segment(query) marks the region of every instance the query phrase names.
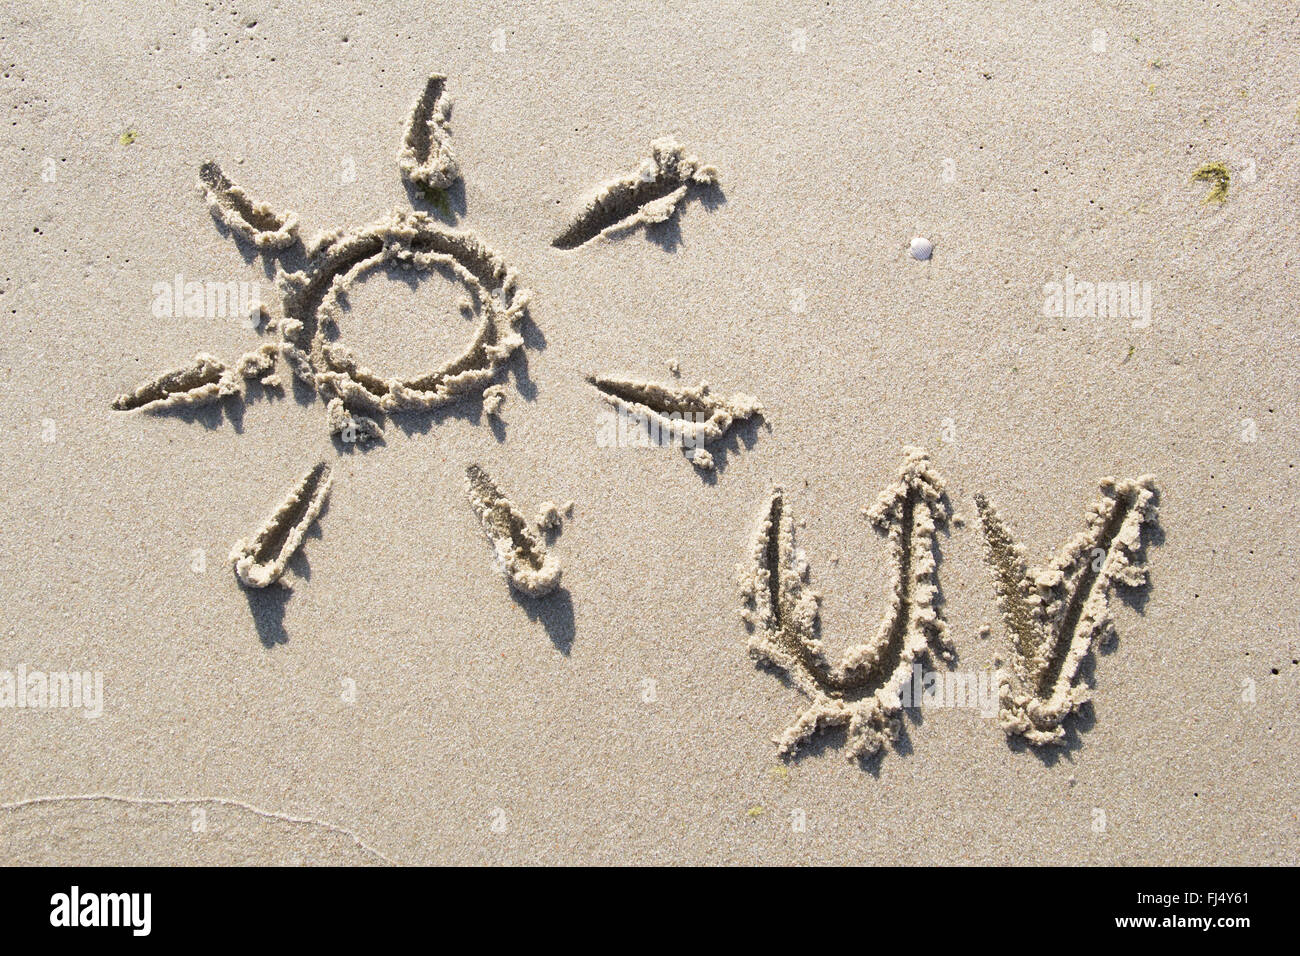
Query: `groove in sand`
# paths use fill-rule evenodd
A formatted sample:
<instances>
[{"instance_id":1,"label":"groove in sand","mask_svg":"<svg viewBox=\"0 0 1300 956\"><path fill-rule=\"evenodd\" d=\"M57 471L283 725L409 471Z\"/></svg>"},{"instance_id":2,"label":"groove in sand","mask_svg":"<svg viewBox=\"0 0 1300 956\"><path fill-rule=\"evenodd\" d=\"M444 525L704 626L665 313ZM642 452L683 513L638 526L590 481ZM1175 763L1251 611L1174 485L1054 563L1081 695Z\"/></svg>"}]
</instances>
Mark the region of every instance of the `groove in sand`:
<instances>
[{"instance_id":1,"label":"groove in sand","mask_svg":"<svg viewBox=\"0 0 1300 956\"><path fill-rule=\"evenodd\" d=\"M551 242L555 248L567 250L579 247L602 234L611 235L645 225L663 222L671 218L692 187L717 185L718 170L687 153L673 138L667 137L651 142L652 155L634 172L606 183L598 188L560 236Z\"/></svg>"},{"instance_id":2,"label":"groove in sand","mask_svg":"<svg viewBox=\"0 0 1300 956\"><path fill-rule=\"evenodd\" d=\"M216 162L210 161L200 166L198 186L215 218L226 225L233 233L264 250L277 250L286 248L298 241L298 223L295 213L277 213L267 204L253 201L244 190L229 179Z\"/></svg>"},{"instance_id":3,"label":"groove in sand","mask_svg":"<svg viewBox=\"0 0 1300 956\"><path fill-rule=\"evenodd\" d=\"M588 376L588 381L608 404L644 424L664 442L678 441L694 465L704 470L712 469L715 462L705 446L723 436L734 423L762 413L762 404L754 396L738 393L726 398L713 394L707 381L693 388L601 376Z\"/></svg>"},{"instance_id":4,"label":"groove in sand","mask_svg":"<svg viewBox=\"0 0 1300 956\"><path fill-rule=\"evenodd\" d=\"M549 554L541 532L530 524L511 500L505 497L491 477L479 465L470 465L466 472L466 490L469 502L493 546L497 561L512 587L529 597L541 597L554 591L559 585L561 573L559 562Z\"/></svg>"},{"instance_id":5,"label":"groove in sand","mask_svg":"<svg viewBox=\"0 0 1300 956\"><path fill-rule=\"evenodd\" d=\"M319 515L328 497L332 481L331 470L327 464L321 462L307 472L283 502L250 541L241 540L236 543L230 555L237 577L247 587L262 588L275 583L283 574L289 561L301 546L306 532Z\"/></svg>"},{"instance_id":6,"label":"groove in sand","mask_svg":"<svg viewBox=\"0 0 1300 956\"><path fill-rule=\"evenodd\" d=\"M446 91L446 76L434 73L427 80L425 89L415 102L410 113L398 159L402 178L422 189L444 190L460 179L461 173L451 145L450 120L451 100Z\"/></svg>"},{"instance_id":7,"label":"groove in sand","mask_svg":"<svg viewBox=\"0 0 1300 956\"><path fill-rule=\"evenodd\" d=\"M235 373L222 362L210 355L199 353L189 365L162 374L141 384L130 392L118 396L110 405L115 410L122 411L203 405L241 393L241 382Z\"/></svg>"}]
</instances>

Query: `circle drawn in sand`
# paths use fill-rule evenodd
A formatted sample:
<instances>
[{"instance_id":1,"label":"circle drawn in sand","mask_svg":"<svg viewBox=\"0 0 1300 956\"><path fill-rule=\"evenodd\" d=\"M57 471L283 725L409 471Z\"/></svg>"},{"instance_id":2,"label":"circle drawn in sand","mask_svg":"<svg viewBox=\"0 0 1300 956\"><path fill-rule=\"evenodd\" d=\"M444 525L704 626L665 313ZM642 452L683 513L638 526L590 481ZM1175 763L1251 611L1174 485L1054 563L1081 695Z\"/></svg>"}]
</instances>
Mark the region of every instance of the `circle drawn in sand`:
<instances>
[{"instance_id":1,"label":"circle drawn in sand","mask_svg":"<svg viewBox=\"0 0 1300 956\"><path fill-rule=\"evenodd\" d=\"M312 268L285 277L285 340L298 352L295 366L331 406L338 402L347 415L360 411L378 414L435 408L470 392L482 392L498 369L523 342L518 328L527 308L528 292L517 287L515 275L498 256L471 233L445 227L425 214L398 212L389 219L358 231L331 239L314 251ZM426 274L437 269L457 280L476 306L481 319L466 349L435 369L409 377L385 376L363 366L347 346L329 337L340 330L347 290L366 276L392 264Z\"/></svg>"}]
</instances>

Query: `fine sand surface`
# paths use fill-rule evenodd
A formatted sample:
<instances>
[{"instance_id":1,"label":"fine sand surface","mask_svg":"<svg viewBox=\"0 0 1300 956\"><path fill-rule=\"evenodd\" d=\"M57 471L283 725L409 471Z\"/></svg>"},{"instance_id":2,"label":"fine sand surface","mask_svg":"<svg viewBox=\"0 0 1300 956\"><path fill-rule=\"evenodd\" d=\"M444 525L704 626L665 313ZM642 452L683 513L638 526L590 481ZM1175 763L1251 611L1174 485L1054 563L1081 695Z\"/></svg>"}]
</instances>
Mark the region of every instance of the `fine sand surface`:
<instances>
[{"instance_id":1,"label":"fine sand surface","mask_svg":"<svg viewBox=\"0 0 1300 956\"><path fill-rule=\"evenodd\" d=\"M1300 23L1293 3L10 3L0 15L0 863L1297 863ZM281 357L279 389L232 373L217 402L158 411L116 411L112 403L206 353L226 367L281 335L232 315L157 315L155 284L256 282L271 323L285 315L274 272L305 262L299 240L386 223L383 237L467 230L514 272L528 315L498 280L379 261L332 300L344 342L409 409L374 413L383 440L344 442L355 408L332 411ZM1056 715L1014 730L1035 705L1005 706L1002 720L977 708L847 702L860 689L845 653L1017 681L1065 680ZM723 433L706 460L670 448L608 447L601 424L656 382L668 393L709 383ZM1087 530L1073 580L1089 582L1078 606L1007 615L998 588L1016 597L1015 550L999 544L990 574L984 531L1043 567ZM102 676L102 709L6 705L5 673L88 672ZM216 220L196 185L206 161L257 202L269 204L262 247ZM1129 315L1051 314L1052 283L1139 283L1151 309ZM442 366L474 337L480 320L508 343L463 392L406 386ZM453 106L398 167L412 105L439 74ZM630 195L639 219L608 235L580 218ZM302 549L279 568L272 550L301 533ZM251 588L226 557L240 541ZM927 262L909 255L919 235L934 244ZM801 642L819 632L827 667Z\"/></svg>"}]
</instances>

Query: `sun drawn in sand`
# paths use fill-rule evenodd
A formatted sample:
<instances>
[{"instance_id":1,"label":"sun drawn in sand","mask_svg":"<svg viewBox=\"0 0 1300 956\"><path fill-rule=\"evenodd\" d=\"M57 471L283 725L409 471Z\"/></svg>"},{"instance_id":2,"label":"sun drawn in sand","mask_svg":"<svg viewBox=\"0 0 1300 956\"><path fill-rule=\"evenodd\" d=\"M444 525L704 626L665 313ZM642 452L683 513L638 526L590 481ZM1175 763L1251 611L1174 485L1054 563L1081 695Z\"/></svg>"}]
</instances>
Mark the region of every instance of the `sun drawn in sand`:
<instances>
[{"instance_id":1,"label":"sun drawn in sand","mask_svg":"<svg viewBox=\"0 0 1300 956\"><path fill-rule=\"evenodd\" d=\"M148 380L112 402L117 411L168 409L225 401L245 401L247 384L256 379L263 388L283 389L280 365L325 403L328 431L344 444L371 442L382 437L382 419L391 413L432 409L471 395L484 396L489 415L499 406L501 386L491 385L498 370L523 343L520 327L526 316L530 295L501 257L470 232L449 228L423 212L403 209L360 229L328 231L305 243L299 238L297 217L250 198L214 161L200 167L198 186L215 218L239 241L253 245L264 257L275 259L283 315L267 328L278 336L229 364L207 354L198 354L191 364ZM395 266L425 274L436 270L463 286L462 309L478 317L474 335L465 350L438 368L412 377L386 376L363 366L339 338L339 320L349 287L371 272ZM332 481L331 466L320 461L304 474L269 519L250 539L238 541L230 555L237 577L247 587L260 588L276 583L326 502ZM450 106L443 76L433 75L413 107L398 158L403 179L435 204L460 177L448 130ZM284 262L296 254L302 267L289 270Z\"/></svg>"},{"instance_id":2,"label":"sun drawn in sand","mask_svg":"<svg viewBox=\"0 0 1300 956\"><path fill-rule=\"evenodd\" d=\"M297 216L253 199L211 160L199 168L198 187L215 219L236 239L274 262L283 313L266 327L277 336L229 364L202 352L187 366L160 374L115 399L113 408L120 411L176 409L227 401L245 402L251 381L266 389L283 389L282 364L296 383L324 402L328 431L344 447L381 440L386 415L427 410L478 395L488 416L496 416L504 397L503 385L493 383L499 370L524 343L520 330L527 315L530 295L501 257L471 232L450 228L421 211L400 209L363 228L330 230L305 243L300 237ZM369 274L395 267L425 275L435 270L463 287L462 310L477 320L468 347L441 366L413 377L386 376L362 365L338 336L349 288ZM684 152L672 139L654 141L651 156L637 171L600 186L554 245L564 250L670 219L691 192L716 186L716 170ZM479 466L467 469L466 495L494 548L499 568L516 591L534 598L558 587L560 566L546 551L545 538L559 520L527 520ZM239 582L251 589L277 583L327 502L333 471L323 460L309 467L263 526L249 538L236 543L230 557ZM450 103L444 75L431 75L412 108L398 155L400 174L412 193L445 210L447 190L462 178L450 136ZM700 403L695 391L630 382L658 396L665 410ZM702 469L713 465L701 442L719 437L733 419L706 429L693 460ZM759 409L753 400L734 414L745 418Z\"/></svg>"}]
</instances>

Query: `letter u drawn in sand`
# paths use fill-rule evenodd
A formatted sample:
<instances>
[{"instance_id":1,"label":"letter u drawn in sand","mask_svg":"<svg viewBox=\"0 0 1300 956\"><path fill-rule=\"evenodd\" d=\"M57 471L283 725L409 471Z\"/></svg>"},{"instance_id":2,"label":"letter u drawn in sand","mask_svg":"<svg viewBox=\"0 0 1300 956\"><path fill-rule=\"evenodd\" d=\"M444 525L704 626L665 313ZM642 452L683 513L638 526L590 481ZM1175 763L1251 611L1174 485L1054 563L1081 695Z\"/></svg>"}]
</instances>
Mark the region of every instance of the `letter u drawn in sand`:
<instances>
[{"instance_id":1,"label":"letter u drawn in sand","mask_svg":"<svg viewBox=\"0 0 1300 956\"><path fill-rule=\"evenodd\" d=\"M877 530L887 535L894 571L893 598L872 639L847 648L839 665L830 663L819 636L820 595L809 587L809 567L794 543L794 519L781 488L774 489L760 519L748 562L739 568L744 606L743 617L750 630L749 652L758 661L783 673L811 702L775 741L782 754L791 754L823 728L847 725L848 759L870 757L897 739L901 728L902 690L912 675L912 665L934 653L946 661L953 658L953 649L937 607L939 597L936 582L936 530L949 516L942 481L923 450L908 447L897 480L883 491L866 515Z\"/></svg>"}]
</instances>

